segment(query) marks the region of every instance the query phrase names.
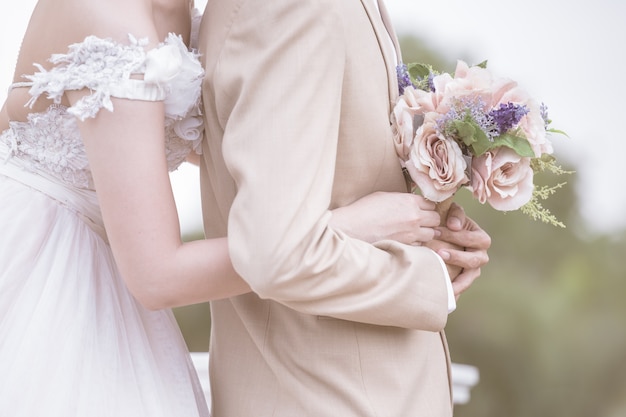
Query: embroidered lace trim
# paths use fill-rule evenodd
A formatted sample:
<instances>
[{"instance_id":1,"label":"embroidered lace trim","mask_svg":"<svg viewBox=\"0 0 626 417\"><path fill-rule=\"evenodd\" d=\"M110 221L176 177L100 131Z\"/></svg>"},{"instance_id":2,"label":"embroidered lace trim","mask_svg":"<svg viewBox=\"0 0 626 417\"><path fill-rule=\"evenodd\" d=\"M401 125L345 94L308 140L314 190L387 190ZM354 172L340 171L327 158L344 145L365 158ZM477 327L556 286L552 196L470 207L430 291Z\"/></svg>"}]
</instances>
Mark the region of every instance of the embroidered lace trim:
<instances>
[{"instance_id":1,"label":"embroidered lace trim","mask_svg":"<svg viewBox=\"0 0 626 417\"><path fill-rule=\"evenodd\" d=\"M165 144L169 170L175 170L191 151L199 152L203 129L200 105L200 91L203 72L196 54L188 50L179 36L170 34L166 40L157 47L146 52L147 39L139 40L129 34L129 45L91 36L81 43L71 45L67 54L56 54L50 59L54 65L49 71L37 64L38 72L26 77L30 82L17 84L13 86L30 86L31 99L28 104L32 105L43 93L55 103L42 113L29 113L27 122L10 122L10 129L0 134L0 141L6 144L10 151L6 158L18 157L27 169L36 171L40 169L65 183L82 188L93 188L93 183L76 118L83 120L89 117L95 117L102 108L113 112L112 97L142 100L163 100L166 108L165 133ZM91 92L69 108L59 104L65 91L88 88ZM143 80L131 78L135 74L143 75Z\"/></svg>"}]
</instances>

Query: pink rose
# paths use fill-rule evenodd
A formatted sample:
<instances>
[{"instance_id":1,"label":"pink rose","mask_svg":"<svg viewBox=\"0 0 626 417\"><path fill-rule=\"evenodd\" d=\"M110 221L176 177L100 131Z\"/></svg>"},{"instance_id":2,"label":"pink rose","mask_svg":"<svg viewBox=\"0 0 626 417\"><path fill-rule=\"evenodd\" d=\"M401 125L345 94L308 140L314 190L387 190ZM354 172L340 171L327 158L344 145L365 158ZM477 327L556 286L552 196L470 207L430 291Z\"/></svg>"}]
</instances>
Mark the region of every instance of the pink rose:
<instances>
[{"instance_id":1,"label":"pink rose","mask_svg":"<svg viewBox=\"0 0 626 417\"><path fill-rule=\"evenodd\" d=\"M493 99L494 77L488 70L478 67L469 67L464 61L458 61L453 80L445 85L445 90L440 92L447 98L446 102L449 102L470 96L474 98L480 98L487 109L493 105Z\"/></svg>"},{"instance_id":2,"label":"pink rose","mask_svg":"<svg viewBox=\"0 0 626 417\"><path fill-rule=\"evenodd\" d=\"M507 147L500 147L474 158L472 162L472 175L471 188L474 196L483 204L487 201L495 210L506 211L517 210L531 199L534 187L533 182L533 172L530 166L530 158L520 156L514 151Z\"/></svg>"},{"instance_id":3,"label":"pink rose","mask_svg":"<svg viewBox=\"0 0 626 417\"><path fill-rule=\"evenodd\" d=\"M415 122L416 116L423 117L426 113L437 111L437 98L435 93L425 91L408 86L398 100L391 114L392 130L394 142L397 154L403 163L410 158L410 154L417 127Z\"/></svg>"},{"instance_id":4,"label":"pink rose","mask_svg":"<svg viewBox=\"0 0 626 417\"><path fill-rule=\"evenodd\" d=\"M502 96L510 90L517 87L517 83L509 79L496 77L487 69L476 66L469 67L464 61L458 61L456 69L454 74L454 78L443 82L435 83L437 94L441 96L438 100L438 105L437 110L441 113L447 112L452 103L462 100L466 97L469 97L471 102L475 102L479 99L483 106L485 111L497 106ZM440 76L434 78L437 80Z\"/></svg>"},{"instance_id":5,"label":"pink rose","mask_svg":"<svg viewBox=\"0 0 626 417\"><path fill-rule=\"evenodd\" d=\"M503 100L503 96L510 93L512 91L521 91L520 86L519 88L517 82L504 78L499 78L494 80L494 83L491 90L491 107L497 107L501 103L508 103L508 100Z\"/></svg>"},{"instance_id":6,"label":"pink rose","mask_svg":"<svg viewBox=\"0 0 626 417\"><path fill-rule=\"evenodd\" d=\"M432 82L435 91L428 92L426 93L418 99L418 104L424 113L434 111L444 115L450 109L448 100L446 100L446 96L449 94L448 90L449 90L448 86L454 84L454 80L449 73L444 73L433 77Z\"/></svg>"},{"instance_id":7,"label":"pink rose","mask_svg":"<svg viewBox=\"0 0 626 417\"><path fill-rule=\"evenodd\" d=\"M446 139L438 133L436 126L437 113L429 113L425 115L425 120L416 133L409 160L405 165L411 177L421 191L424 197L435 202L440 202L452 196L458 189L468 181L465 171L467 166L459 145L454 141Z\"/></svg>"},{"instance_id":8,"label":"pink rose","mask_svg":"<svg viewBox=\"0 0 626 417\"><path fill-rule=\"evenodd\" d=\"M470 67L463 61L458 60L454 80L446 85L445 95L451 99L458 99L465 96L480 97L486 110L497 107L501 104L513 103L525 106L529 111L520 121L518 125L534 151L536 158L545 153L552 154L552 146L547 137L545 127L539 104L523 89L514 81L507 78L496 77L487 69L475 66Z\"/></svg>"},{"instance_id":9,"label":"pink rose","mask_svg":"<svg viewBox=\"0 0 626 417\"><path fill-rule=\"evenodd\" d=\"M520 121L518 126L522 131L525 137L531 145L536 157L540 157L544 153L549 154L553 154L553 148L546 134L545 122L542 116L540 106L538 102L531 98L529 94L523 89L516 87L504 93L500 99L500 103L512 103L526 106L529 111Z\"/></svg>"},{"instance_id":10,"label":"pink rose","mask_svg":"<svg viewBox=\"0 0 626 417\"><path fill-rule=\"evenodd\" d=\"M457 85L456 89L471 91L490 91L493 85L494 77L492 73L486 69L476 66L469 66L463 61L457 61L457 66L454 73L454 79Z\"/></svg>"},{"instance_id":11,"label":"pink rose","mask_svg":"<svg viewBox=\"0 0 626 417\"><path fill-rule=\"evenodd\" d=\"M414 118L418 111L417 96L423 93L423 92L412 87L407 87L404 91L403 95L399 98L391 113L392 130L394 143L398 157L400 158L403 164L408 159L414 136Z\"/></svg>"}]
</instances>

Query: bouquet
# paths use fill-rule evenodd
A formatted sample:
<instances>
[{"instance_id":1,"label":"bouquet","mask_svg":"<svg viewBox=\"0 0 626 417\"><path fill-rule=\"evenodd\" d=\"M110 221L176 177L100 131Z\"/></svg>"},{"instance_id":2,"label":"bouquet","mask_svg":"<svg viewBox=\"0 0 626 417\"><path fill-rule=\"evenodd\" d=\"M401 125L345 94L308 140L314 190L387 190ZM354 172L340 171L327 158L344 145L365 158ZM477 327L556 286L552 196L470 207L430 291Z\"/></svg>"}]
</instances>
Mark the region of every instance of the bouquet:
<instances>
[{"instance_id":1,"label":"bouquet","mask_svg":"<svg viewBox=\"0 0 626 417\"><path fill-rule=\"evenodd\" d=\"M455 193L462 187L467 187L481 204L487 203L495 209L501 211L521 210L532 217L557 226L564 227L541 203L563 185L535 187L533 180L535 172L547 170L559 175L567 172L556 164L548 133L564 133L551 128L546 106L537 102L514 81L494 76L486 67L486 62L475 66L469 66L460 60L453 75L434 71L430 66L418 63L397 66L400 95L391 115L396 150L404 169L414 184L414 192L420 191L424 197L436 203L444 221Z\"/></svg>"}]
</instances>

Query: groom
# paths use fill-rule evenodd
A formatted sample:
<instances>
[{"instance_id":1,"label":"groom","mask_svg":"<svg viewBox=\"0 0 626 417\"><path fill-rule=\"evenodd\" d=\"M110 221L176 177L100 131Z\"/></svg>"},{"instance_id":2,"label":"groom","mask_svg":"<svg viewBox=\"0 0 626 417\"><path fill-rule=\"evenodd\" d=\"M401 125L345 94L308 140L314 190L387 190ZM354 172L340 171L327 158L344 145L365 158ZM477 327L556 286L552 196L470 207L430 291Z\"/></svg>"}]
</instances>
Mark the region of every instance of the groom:
<instances>
[{"instance_id":1,"label":"groom","mask_svg":"<svg viewBox=\"0 0 626 417\"><path fill-rule=\"evenodd\" d=\"M383 241L373 245L349 238L328 226L329 209L340 207L374 191L408 191L395 152L388 118L398 90L395 72L394 34L384 23L374 0L210 0L204 14L200 36L200 49L206 69L203 91L206 137L200 170L206 237L229 236L231 262L256 293L213 302L210 375L214 417L317 416L448 416L452 414L448 351L443 331L448 315L445 267L436 253L427 248ZM486 234L478 228L473 236L484 243Z\"/></svg>"}]
</instances>

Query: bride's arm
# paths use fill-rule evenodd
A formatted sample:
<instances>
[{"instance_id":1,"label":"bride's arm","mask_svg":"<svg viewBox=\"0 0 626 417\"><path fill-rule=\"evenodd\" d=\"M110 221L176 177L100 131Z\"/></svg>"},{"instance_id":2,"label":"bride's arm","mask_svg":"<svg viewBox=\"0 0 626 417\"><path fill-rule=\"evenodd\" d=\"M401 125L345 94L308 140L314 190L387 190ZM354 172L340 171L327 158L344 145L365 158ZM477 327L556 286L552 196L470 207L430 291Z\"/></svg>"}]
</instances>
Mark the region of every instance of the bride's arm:
<instances>
[{"instance_id":1,"label":"bride's arm","mask_svg":"<svg viewBox=\"0 0 626 417\"><path fill-rule=\"evenodd\" d=\"M163 104L114 99L114 112L101 111L97 117L80 123L110 243L118 266L131 292L146 307L155 309L190 304L242 294L251 290L234 270L230 261L226 239L209 239L183 243L181 239L178 218L165 161L162 123L156 122L163 119ZM397 239L410 243L420 239L428 239L434 235L432 227L438 224L439 218L431 209L431 204L409 194L395 193L376 193L333 212L331 226L364 240ZM394 217L387 216L392 207Z\"/></svg>"},{"instance_id":2,"label":"bride's arm","mask_svg":"<svg viewBox=\"0 0 626 417\"><path fill-rule=\"evenodd\" d=\"M133 101L113 98L114 112L100 111L96 117L79 123L91 169L109 241L119 269L130 291L145 307L155 309L196 303L246 293L249 289L232 268L225 239L202 240L182 243L180 230L164 152L164 107L162 102ZM75 102L77 94L72 92L70 99Z\"/></svg>"},{"instance_id":3,"label":"bride's arm","mask_svg":"<svg viewBox=\"0 0 626 417\"><path fill-rule=\"evenodd\" d=\"M226 238L201 240L183 243L180 237L179 222L165 160L163 140L163 124L156 121L163 120L163 104L114 99L115 112L101 111L96 118L80 123L111 247L121 272L131 292L144 306L154 309L192 304L246 293L251 290L232 267ZM420 244L440 235L438 230L439 216L434 210L434 204L418 196L408 193L375 192L347 206L333 210L328 226L369 243L391 238L407 244Z\"/></svg>"},{"instance_id":4,"label":"bride's arm","mask_svg":"<svg viewBox=\"0 0 626 417\"><path fill-rule=\"evenodd\" d=\"M434 211L435 204L418 195L409 193L389 192L375 192L364 197L347 206L338 208L332 211L332 217L329 223L331 227L342 231L351 237L371 243L383 240L394 240L401 243L414 245L427 242L438 236L440 232L436 229L440 221L439 215Z\"/></svg>"},{"instance_id":5,"label":"bride's arm","mask_svg":"<svg viewBox=\"0 0 626 417\"><path fill-rule=\"evenodd\" d=\"M0 110L0 132L2 132L8 128L9 126L9 120L6 108L6 102L5 102Z\"/></svg>"}]
</instances>

